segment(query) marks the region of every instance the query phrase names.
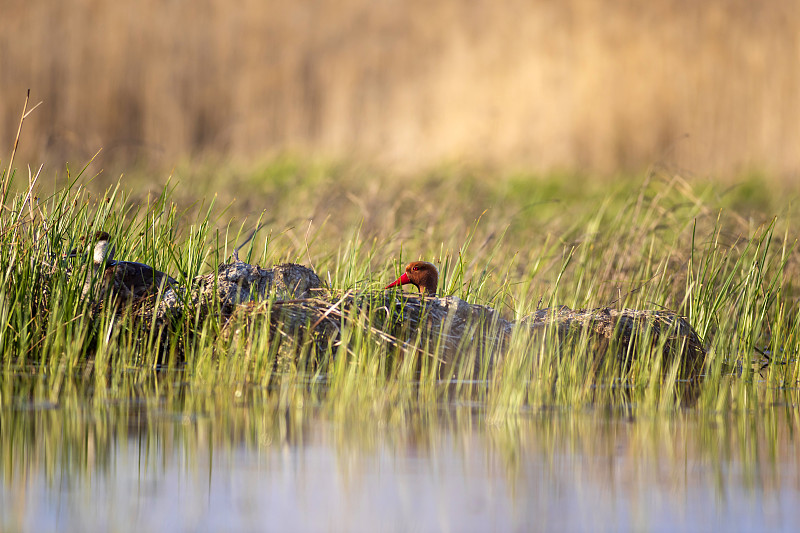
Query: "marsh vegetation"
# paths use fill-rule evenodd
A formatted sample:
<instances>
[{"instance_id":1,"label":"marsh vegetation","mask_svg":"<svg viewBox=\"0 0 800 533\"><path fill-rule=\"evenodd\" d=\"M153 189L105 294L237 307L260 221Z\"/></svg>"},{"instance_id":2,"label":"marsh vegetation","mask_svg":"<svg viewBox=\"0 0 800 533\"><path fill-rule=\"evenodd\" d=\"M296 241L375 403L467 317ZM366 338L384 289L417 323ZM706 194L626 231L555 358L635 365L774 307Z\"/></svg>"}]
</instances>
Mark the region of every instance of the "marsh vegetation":
<instances>
[{"instance_id":1,"label":"marsh vegetation","mask_svg":"<svg viewBox=\"0 0 800 533\"><path fill-rule=\"evenodd\" d=\"M744 468L745 484L735 483L736 490L786 490L787 479L772 475L791 455L798 376L797 252L792 229L798 224L791 200L754 181L752 190L693 184L665 168L609 181L577 175L521 175L455 167L408 175L286 156L256 168L179 168L157 195L142 199L127 192L146 176L130 175L109 187L89 169L58 175L51 190L36 173L3 175L8 186L0 233L1 307L0 441L3 445L3 507L20 508L2 523L13 530L50 521L19 502L32 479L68 510L64 523L97 529L116 524L113 508L145 527L173 490L182 495L181 524L203 521L201 484L178 490L169 486L176 479L208 478L207 495L220 494L219 477L244 469L275 474L288 449L299 465L315 460L307 455L317 445L332 455L313 468L343 495L358 497L341 470L372 487L362 455L381 464L385 453L413 461L417 449L429 459L453 452L470 470L459 474L453 462L425 464L448 471L447 486L464 476L489 476L487 485L450 493L438 506L458 525L463 498L491 502L493 490L508 491L493 520L513 528L533 519L525 503L526 490L543 491L525 472L543 467L554 483L574 470L558 463L559 453L591 458L590 442L606 442L610 460L617 446L631 446L623 466L658 457L673 469L684 463L667 435L685 432L697 461L716 458L718 482L729 480L728 468ZM539 310L554 307L671 310L695 327L706 351L701 371L688 378L645 337L622 347L641 355L631 364L595 363L595 346L580 334L563 343L553 328L535 342L519 328L511 330L502 359L481 359L467 347L464 359L483 364L462 365L443 375L435 361L447 347L424 333L387 343L386 312L377 305L360 314L336 307L336 342L322 342L300 329L270 336L270 316L257 313L287 304L277 293L228 312L212 300L202 313L189 303L164 338L154 321L83 296L84 280L72 274L85 258L63 258L87 234L100 230L113 236L116 257L150 264L188 288L199 275L211 279L243 241L239 256L252 265L307 264L337 298L376 298L409 260L426 259L439 266L439 294L490 308L509 323L522 324ZM151 502L136 489L139 511L119 511L131 489L114 482L114 472L153 482L159 497ZM105 503L92 511L53 487L66 484ZM652 471L632 485L628 473L612 480L620 486L667 490ZM237 474L238 480L267 493L248 492L243 501L257 502L280 487ZM340 528L367 527L378 519L369 513L339 514ZM605 485L599 469L569 490L596 490L599 502ZM493 457L491 473L482 471L475 447ZM425 476L408 481L435 493L438 482ZM431 519L437 511L412 497L409 503ZM314 512L299 522L279 513L291 525L317 526ZM221 504L226 516L258 518ZM320 496L298 492L290 507ZM708 478L685 490L704 492ZM216 197L193 197L209 190L221 191ZM568 527L587 527L587 522L567 520ZM272 467L253 466L256 455ZM650 420L627 428L624 420Z\"/></svg>"},{"instance_id":2,"label":"marsh vegetation","mask_svg":"<svg viewBox=\"0 0 800 533\"><path fill-rule=\"evenodd\" d=\"M741 0L610 2L592 0L484 2L261 1L137 2L9 0L0 17L0 145L14 150L0 171L0 531L186 531L793 530L797 522L798 346L798 220L800 11L792 0L757 4ZM418 259L438 267L437 296L386 286ZM18 112L25 89L42 108Z\"/></svg>"},{"instance_id":3,"label":"marsh vegetation","mask_svg":"<svg viewBox=\"0 0 800 533\"><path fill-rule=\"evenodd\" d=\"M370 398L370 406L412 401L478 401L495 415L546 405L629 404L676 408L686 390L679 372L644 344L636 349L648 354L629 366L598 374L589 342L531 344L526 336L511 333L505 356L475 385L476 374L463 374L453 383L442 383L439 371L426 372L425 354L436 357L437 343L424 335L399 345L382 343L370 323L381 320L368 314L342 319L336 343L323 346L309 338L294 339L292 360L282 365L280 343L248 327L250 338L224 334L219 302L202 312L193 308L182 314L167 340L155 334L154 322L132 324L133 316L81 296L81 283L63 257L84 234L103 229L113 235L117 256L144 262L168 273L185 286L231 260L233 247L262 226L239 252L245 262L266 266L295 261L311 266L334 294L369 294L397 277L407 260L428 259L440 266L440 294L490 308L509 321L524 321L546 307L672 310L696 329L707 350L701 377L692 378L692 398L705 408L737 407L748 401L757 382L778 389L796 382L797 311L792 280L798 266L787 205L782 216L768 217L755 209L748 218L723 207L727 200L712 186L692 186L677 175L655 170L642 177L577 187L586 180L579 176L492 176L485 171L446 169L396 180L391 174L356 175L364 169L283 159L239 179L201 184L194 175L192 189L213 188L255 196L246 186L258 184L258 196L270 203L263 212L231 224L228 206L179 203L181 184L168 184L158 196L143 204L130 200L121 184L96 194L84 185L87 174L67 175L67 184L46 195L11 176L3 232L3 351L6 370L34 369L57 381L68 375L115 381L134 370L142 375L176 368L204 384L248 384L283 391L286 401L346 403ZM261 303L266 307L285 303L274 295Z\"/></svg>"}]
</instances>

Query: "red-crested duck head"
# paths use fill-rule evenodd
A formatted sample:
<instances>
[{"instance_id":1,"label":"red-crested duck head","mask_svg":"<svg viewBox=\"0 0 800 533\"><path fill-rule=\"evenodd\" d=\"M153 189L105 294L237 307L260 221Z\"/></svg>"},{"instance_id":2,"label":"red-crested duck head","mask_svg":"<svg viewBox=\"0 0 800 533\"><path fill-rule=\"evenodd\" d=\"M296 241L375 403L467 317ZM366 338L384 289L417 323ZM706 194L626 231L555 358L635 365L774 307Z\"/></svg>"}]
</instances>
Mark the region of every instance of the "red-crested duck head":
<instances>
[{"instance_id":1,"label":"red-crested duck head","mask_svg":"<svg viewBox=\"0 0 800 533\"><path fill-rule=\"evenodd\" d=\"M420 292L426 295L435 295L437 290L438 282L438 270L431 262L417 261L407 265L402 276L384 288L386 289L400 285L412 284L418 288Z\"/></svg>"}]
</instances>

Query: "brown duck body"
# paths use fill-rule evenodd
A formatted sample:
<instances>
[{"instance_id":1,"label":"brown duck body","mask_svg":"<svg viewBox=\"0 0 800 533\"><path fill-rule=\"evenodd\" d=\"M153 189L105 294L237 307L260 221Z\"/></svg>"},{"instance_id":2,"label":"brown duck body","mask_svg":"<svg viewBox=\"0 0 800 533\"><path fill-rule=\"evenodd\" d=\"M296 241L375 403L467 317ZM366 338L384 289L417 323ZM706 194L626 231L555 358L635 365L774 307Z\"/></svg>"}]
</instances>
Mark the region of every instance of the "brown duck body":
<instances>
[{"instance_id":1,"label":"brown duck body","mask_svg":"<svg viewBox=\"0 0 800 533\"><path fill-rule=\"evenodd\" d=\"M92 273L88 271L82 292L83 296L92 296L101 298L110 293L117 296L121 301L134 301L155 293L162 287L178 283L172 277L145 264L136 262L114 260L114 247L110 242L110 235L105 232L96 232L81 239L85 246L91 248L92 260ZM72 251L69 255L74 256L78 255L78 249Z\"/></svg>"},{"instance_id":2,"label":"brown duck body","mask_svg":"<svg viewBox=\"0 0 800 533\"><path fill-rule=\"evenodd\" d=\"M417 287L422 294L432 296L436 294L438 286L438 270L432 263L423 261L417 261L408 264L403 275L393 282L385 287L386 289L400 285L411 284Z\"/></svg>"}]
</instances>

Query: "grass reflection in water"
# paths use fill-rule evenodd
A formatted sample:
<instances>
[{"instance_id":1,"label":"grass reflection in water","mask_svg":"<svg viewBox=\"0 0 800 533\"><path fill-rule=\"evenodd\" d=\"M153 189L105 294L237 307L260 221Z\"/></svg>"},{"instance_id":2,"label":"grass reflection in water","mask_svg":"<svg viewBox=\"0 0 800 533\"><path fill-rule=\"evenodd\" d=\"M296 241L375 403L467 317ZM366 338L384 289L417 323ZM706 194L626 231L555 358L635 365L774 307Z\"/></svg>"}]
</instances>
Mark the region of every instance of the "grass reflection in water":
<instances>
[{"instance_id":1,"label":"grass reflection in water","mask_svg":"<svg viewBox=\"0 0 800 533\"><path fill-rule=\"evenodd\" d=\"M677 527L693 529L728 521L732 526L789 524L794 507L779 505L796 497L800 480L796 469L797 391L758 389L765 407L755 411L643 413L631 407L573 409L544 407L494 421L477 401L470 405L429 404L355 409L333 409L323 394L301 406L281 406L280 392L250 386L201 390L185 384L180 373L163 373L143 382L110 388L67 380L57 402L48 401L47 377L4 376L1 413L2 485L3 530L170 530L175 528L249 530L270 527L285 530L407 530L423 525L432 529L471 530L528 528L565 529Z\"/></svg>"}]
</instances>

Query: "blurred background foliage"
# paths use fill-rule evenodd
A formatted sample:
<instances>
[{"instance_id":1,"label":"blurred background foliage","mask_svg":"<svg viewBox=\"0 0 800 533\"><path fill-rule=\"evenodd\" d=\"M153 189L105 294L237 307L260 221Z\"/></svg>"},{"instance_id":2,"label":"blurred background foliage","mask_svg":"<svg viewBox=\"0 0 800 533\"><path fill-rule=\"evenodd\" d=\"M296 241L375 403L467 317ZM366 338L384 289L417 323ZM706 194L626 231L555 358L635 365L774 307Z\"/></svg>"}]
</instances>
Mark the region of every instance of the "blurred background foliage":
<instances>
[{"instance_id":1,"label":"blurred background foliage","mask_svg":"<svg viewBox=\"0 0 800 533\"><path fill-rule=\"evenodd\" d=\"M26 89L34 102L45 102L26 126L17 161L63 168L64 161L82 165L102 147L94 166L115 177L136 167L168 172L179 161L235 161L246 165L283 152L367 163L406 172L455 163L539 173L562 172L612 177L658 164L700 176L732 180L757 171L782 182L797 180L800 157L800 6L795 0L752 2L748 0L655 0L651 2L586 0L428 1L412 0L240 0L233 4L220 0L143 0L135 3L100 0L4 0L0 22L0 146L11 147Z\"/></svg>"}]
</instances>

